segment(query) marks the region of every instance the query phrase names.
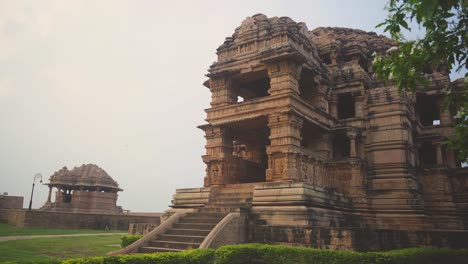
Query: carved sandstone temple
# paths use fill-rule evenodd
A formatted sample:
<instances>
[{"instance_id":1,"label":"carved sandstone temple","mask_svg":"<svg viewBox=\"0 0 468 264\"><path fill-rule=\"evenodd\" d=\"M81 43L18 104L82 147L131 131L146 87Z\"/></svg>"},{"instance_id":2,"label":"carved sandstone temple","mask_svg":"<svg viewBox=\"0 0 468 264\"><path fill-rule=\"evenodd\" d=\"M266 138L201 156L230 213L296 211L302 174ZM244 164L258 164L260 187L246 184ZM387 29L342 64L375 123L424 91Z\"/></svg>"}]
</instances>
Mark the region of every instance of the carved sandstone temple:
<instances>
[{"instance_id":1,"label":"carved sandstone temple","mask_svg":"<svg viewBox=\"0 0 468 264\"><path fill-rule=\"evenodd\" d=\"M121 213L123 209L116 205L118 196L117 192L122 191L117 182L112 179L103 169L93 164L83 164L82 166L73 168L71 171L64 167L53 174L46 185L50 188L47 200L41 210L56 211L91 213ZM56 188L55 197L54 201L52 201L53 188Z\"/></svg>"},{"instance_id":2,"label":"carved sandstone temple","mask_svg":"<svg viewBox=\"0 0 468 264\"><path fill-rule=\"evenodd\" d=\"M455 120L441 105L448 85L464 86L461 81L450 83L447 68L427 68L427 75L432 87L413 93L399 93L396 87L386 85L373 74L372 60L374 53L383 54L395 44L389 39L371 32L345 28L319 28L309 31L304 23L297 23L287 17L271 17L258 14L247 18L217 50L218 60L211 65L205 85L212 93L211 108L207 109L207 124L200 126L206 137L206 154L202 157L207 166L204 187L177 190L167 220L155 231L133 246L118 253L164 251L175 251L190 248L216 247L224 244L246 242L275 243L337 249L376 250L414 246L468 246L468 170L460 166L453 152L441 143L452 134Z\"/></svg>"}]
</instances>

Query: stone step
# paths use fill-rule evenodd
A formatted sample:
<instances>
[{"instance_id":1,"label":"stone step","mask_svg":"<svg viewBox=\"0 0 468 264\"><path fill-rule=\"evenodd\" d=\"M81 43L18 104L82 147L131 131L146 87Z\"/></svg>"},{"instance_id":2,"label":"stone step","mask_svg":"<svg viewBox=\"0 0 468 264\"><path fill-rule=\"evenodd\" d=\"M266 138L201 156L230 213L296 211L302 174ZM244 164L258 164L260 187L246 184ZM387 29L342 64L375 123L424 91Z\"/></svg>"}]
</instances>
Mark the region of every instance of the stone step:
<instances>
[{"instance_id":1,"label":"stone step","mask_svg":"<svg viewBox=\"0 0 468 264\"><path fill-rule=\"evenodd\" d=\"M216 199L211 199L210 202L212 204L223 203L221 204L228 203L245 203L252 202L252 198L214 198Z\"/></svg>"},{"instance_id":2,"label":"stone step","mask_svg":"<svg viewBox=\"0 0 468 264\"><path fill-rule=\"evenodd\" d=\"M199 236L183 235L163 234L158 236L157 241L161 240L164 241L182 242L193 243L202 243L205 238L205 236Z\"/></svg>"},{"instance_id":3,"label":"stone step","mask_svg":"<svg viewBox=\"0 0 468 264\"><path fill-rule=\"evenodd\" d=\"M150 247L165 248L176 249L187 250L191 249L195 249L199 247L200 243L179 242L174 241L152 240L154 241L150 241Z\"/></svg>"},{"instance_id":4,"label":"stone step","mask_svg":"<svg viewBox=\"0 0 468 264\"><path fill-rule=\"evenodd\" d=\"M139 249L139 253L146 253L163 252L180 252L184 250L182 249L178 249L166 248L152 247L149 246L145 247L140 247Z\"/></svg>"},{"instance_id":5,"label":"stone step","mask_svg":"<svg viewBox=\"0 0 468 264\"><path fill-rule=\"evenodd\" d=\"M218 212L226 214L233 212L240 212L241 210L241 208L237 207L223 207L217 206L212 205L211 207L209 206L201 208L200 208L197 210L201 213L208 212Z\"/></svg>"},{"instance_id":6,"label":"stone step","mask_svg":"<svg viewBox=\"0 0 468 264\"><path fill-rule=\"evenodd\" d=\"M231 198L248 198L253 197L253 193L218 193L217 192L216 197Z\"/></svg>"},{"instance_id":7,"label":"stone step","mask_svg":"<svg viewBox=\"0 0 468 264\"><path fill-rule=\"evenodd\" d=\"M167 230L165 234L172 235L178 235L197 236L207 236L210 232L212 230L208 229L185 229L173 228L168 230Z\"/></svg>"},{"instance_id":8,"label":"stone step","mask_svg":"<svg viewBox=\"0 0 468 264\"><path fill-rule=\"evenodd\" d=\"M191 213L187 213L185 217L202 217L217 218L221 219L225 217L226 215L226 213L222 212L189 212Z\"/></svg>"},{"instance_id":9,"label":"stone step","mask_svg":"<svg viewBox=\"0 0 468 264\"><path fill-rule=\"evenodd\" d=\"M251 207L251 203L212 203L214 204L209 204L204 208L235 208L239 209L240 208L249 208Z\"/></svg>"},{"instance_id":10,"label":"stone step","mask_svg":"<svg viewBox=\"0 0 468 264\"><path fill-rule=\"evenodd\" d=\"M185 217L181 219L180 219L178 223L201 223L212 224L216 224L223 218L214 218L190 217Z\"/></svg>"},{"instance_id":11,"label":"stone step","mask_svg":"<svg viewBox=\"0 0 468 264\"><path fill-rule=\"evenodd\" d=\"M173 228L182 229L192 229L205 230L209 229L209 230L213 229L216 225L217 224L198 223L182 223L178 222L180 223L175 223L173 226Z\"/></svg>"}]
</instances>

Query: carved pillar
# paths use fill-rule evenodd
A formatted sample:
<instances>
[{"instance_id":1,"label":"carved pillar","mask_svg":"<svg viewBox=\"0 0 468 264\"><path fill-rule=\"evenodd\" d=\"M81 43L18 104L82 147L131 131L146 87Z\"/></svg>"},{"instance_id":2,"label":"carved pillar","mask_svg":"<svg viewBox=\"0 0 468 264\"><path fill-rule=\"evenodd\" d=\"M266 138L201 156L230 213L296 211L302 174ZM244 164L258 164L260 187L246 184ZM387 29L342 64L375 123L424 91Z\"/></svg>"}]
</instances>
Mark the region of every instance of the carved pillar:
<instances>
[{"instance_id":1,"label":"carved pillar","mask_svg":"<svg viewBox=\"0 0 468 264\"><path fill-rule=\"evenodd\" d=\"M229 76L222 76L218 77L213 77L209 80L210 86L210 90L212 94L211 106L213 107L235 103L237 102L237 97L236 93L235 88Z\"/></svg>"},{"instance_id":2,"label":"carved pillar","mask_svg":"<svg viewBox=\"0 0 468 264\"><path fill-rule=\"evenodd\" d=\"M267 65L268 74L270 79L270 88L268 91L270 95L274 95L288 93L299 95L299 80L302 68L302 65L294 61L283 61L272 63Z\"/></svg>"},{"instance_id":3,"label":"carved pillar","mask_svg":"<svg viewBox=\"0 0 468 264\"><path fill-rule=\"evenodd\" d=\"M363 108L364 96L356 96L355 99L355 116L358 117L362 117L363 115Z\"/></svg>"},{"instance_id":4,"label":"carved pillar","mask_svg":"<svg viewBox=\"0 0 468 264\"><path fill-rule=\"evenodd\" d=\"M52 189L54 187L50 186L49 185L49 190L48 194L47 203L51 203L51 199Z\"/></svg>"},{"instance_id":5,"label":"carved pillar","mask_svg":"<svg viewBox=\"0 0 468 264\"><path fill-rule=\"evenodd\" d=\"M440 108L440 124L443 125L448 125L452 123L451 115L450 114L449 110L443 107L444 106L439 106Z\"/></svg>"},{"instance_id":6,"label":"carved pillar","mask_svg":"<svg viewBox=\"0 0 468 264\"><path fill-rule=\"evenodd\" d=\"M334 117L338 118L337 111L337 105L338 99L336 94L333 94L329 102L330 111L330 115L334 116Z\"/></svg>"},{"instance_id":7,"label":"carved pillar","mask_svg":"<svg viewBox=\"0 0 468 264\"><path fill-rule=\"evenodd\" d=\"M201 127L205 132L205 138L207 139L206 150L206 155L202 156L203 160L207 165L205 181L205 186L207 187L213 185L220 185L228 183L230 176L235 172L236 158L232 155L233 149L233 142L231 132L229 129L219 126L214 126L209 125Z\"/></svg>"},{"instance_id":8,"label":"carved pillar","mask_svg":"<svg viewBox=\"0 0 468 264\"><path fill-rule=\"evenodd\" d=\"M269 116L268 125L270 129L270 146L267 147L268 161L268 168L266 174L267 181L288 181L299 180L300 176L299 170L297 167L299 156L296 154L301 152L301 130L303 123L303 119L291 113L273 114Z\"/></svg>"},{"instance_id":9,"label":"carved pillar","mask_svg":"<svg viewBox=\"0 0 468 264\"><path fill-rule=\"evenodd\" d=\"M436 153L437 163L438 165L442 165L444 162L443 160L442 147L440 143L437 143L436 146Z\"/></svg>"},{"instance_id":10,"label":"carved pillar","mask_svg":"<svg viewBox=\"0 0 468 264\"><path fill-rule=\"evenodd\" d=\"M356 145L358 132L357 131L357 130L352 129L354 130L351 130L347 131L347 137L349 138L350 142L350 157L356 157L357 155Z\"/></svg>"}]
</instances>

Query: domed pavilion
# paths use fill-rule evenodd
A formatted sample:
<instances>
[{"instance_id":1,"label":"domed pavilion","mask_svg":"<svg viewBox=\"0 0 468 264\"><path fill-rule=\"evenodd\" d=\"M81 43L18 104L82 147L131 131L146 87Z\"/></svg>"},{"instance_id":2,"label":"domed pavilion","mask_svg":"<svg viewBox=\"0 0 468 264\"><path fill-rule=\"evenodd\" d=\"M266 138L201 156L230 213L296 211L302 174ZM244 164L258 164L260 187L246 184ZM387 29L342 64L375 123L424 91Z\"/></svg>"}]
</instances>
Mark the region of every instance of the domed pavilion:
<instances>
[{"instance_id":1,"label":"domed pavilion","mask_svg":"<svg viewBox=\"0 0 468 264\"><path fill-rule=\"evenodd\" d=\"M117 205L118 192L123 190L119 187L118 183L109 176L106 171L94 164L84 164L69 171L66 166L55 172L49 179L49 183L45 184L49 187L49 194L46 202L41 209L45 210L62 211L82 212L105 213L117 213L122 212L122 208ZM52 193L54 188L56 188L55 199L52 203Z\"/></svg>"}]
</instances>

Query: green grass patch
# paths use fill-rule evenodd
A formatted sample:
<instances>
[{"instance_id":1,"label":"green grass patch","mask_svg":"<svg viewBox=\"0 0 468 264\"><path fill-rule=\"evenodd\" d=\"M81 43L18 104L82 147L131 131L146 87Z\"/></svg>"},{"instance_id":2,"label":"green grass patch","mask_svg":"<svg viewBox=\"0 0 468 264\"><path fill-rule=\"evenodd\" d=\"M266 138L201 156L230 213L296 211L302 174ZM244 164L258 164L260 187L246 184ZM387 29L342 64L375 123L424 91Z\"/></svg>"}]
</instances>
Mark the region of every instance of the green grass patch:
<instances>
[{"instance_id":1,"label":"green grass patch","mask_svg":"<svg viewBox=\"0 0 468 264\"><path fill-rule=\"evenodd\" d=\"M42 238L19 240L0 242L0 262L10 262L18 263L41 262L50 263L57 259L64 259L91 256L102 256L109 252L120 249L120 235L110 236L95 236L73 237L49 238Z\"/></svg>"},{"instance_id":2,"label":"green grass patch","mask_svg":"<svg viewBox=\"0 0 468 264\"><path fill-rule=\"evenodd\" d=\"M18 227L6 224L0 223L0 236L15 236L38 235L44 235L67 234L80 234L103 233L122 233L122 230L111 230L107 231L103 230L76 229L58 229L38 228Z\"/></svg>"}]
</instances>

